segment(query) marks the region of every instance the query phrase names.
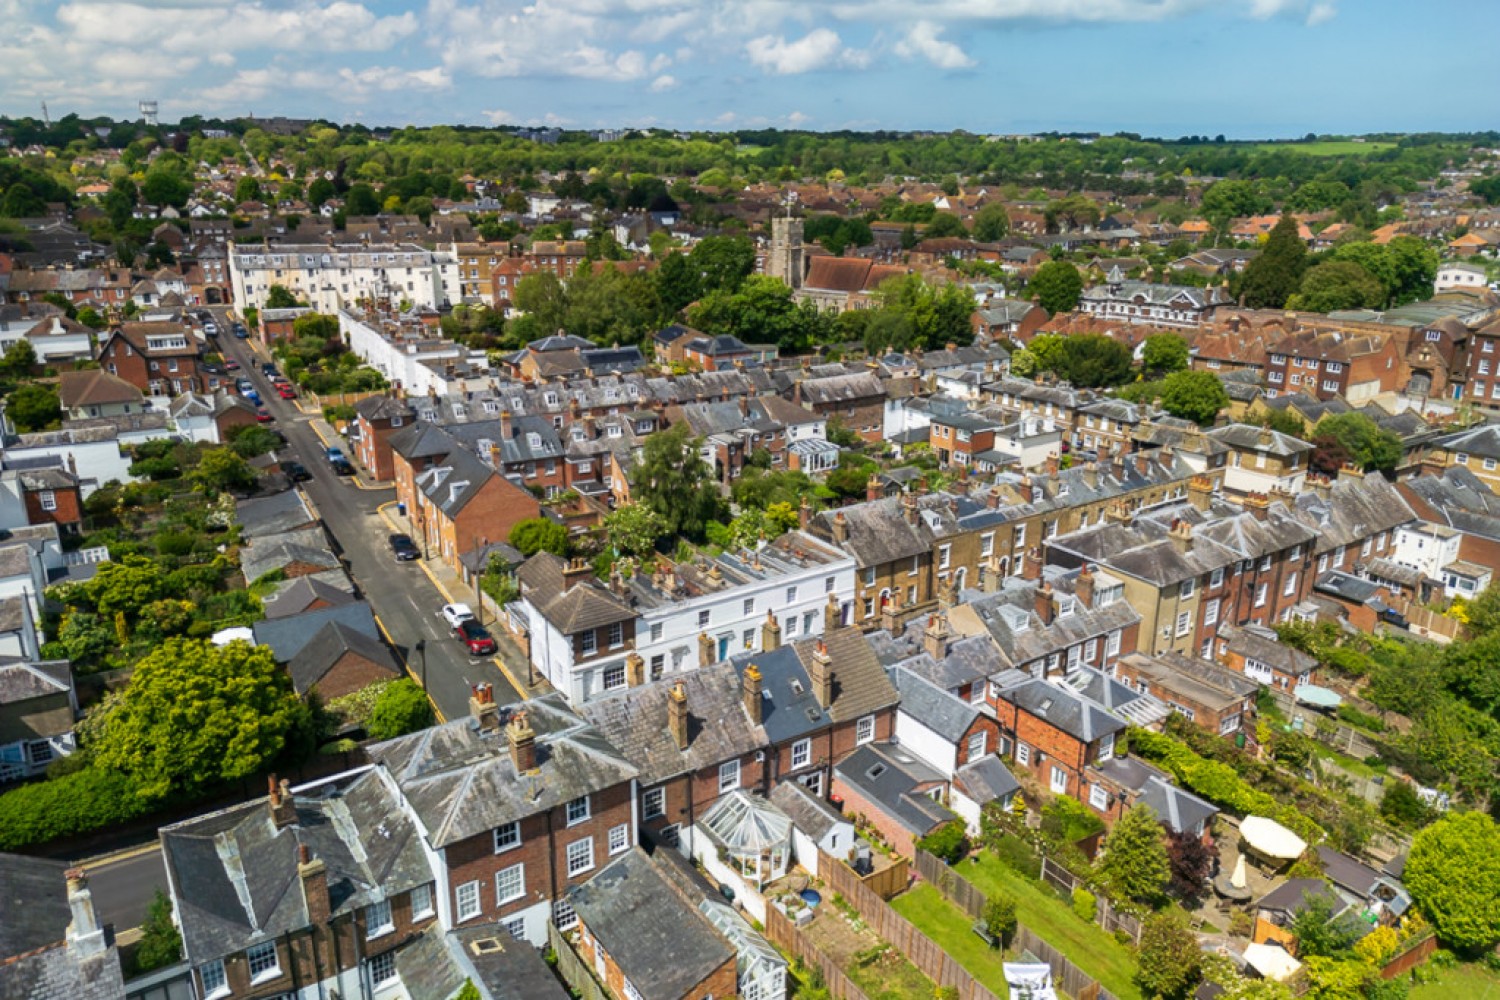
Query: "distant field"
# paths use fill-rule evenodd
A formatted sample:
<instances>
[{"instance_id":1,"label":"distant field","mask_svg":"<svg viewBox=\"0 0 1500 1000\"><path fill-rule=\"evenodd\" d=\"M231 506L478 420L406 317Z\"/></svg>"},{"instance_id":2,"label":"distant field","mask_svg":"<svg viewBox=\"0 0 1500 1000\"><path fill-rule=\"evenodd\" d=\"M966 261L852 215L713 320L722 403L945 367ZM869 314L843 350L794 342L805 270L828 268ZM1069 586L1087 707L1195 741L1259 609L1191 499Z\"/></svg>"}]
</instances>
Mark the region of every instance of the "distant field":
<instances>
[{"instance_id":1,"label":"distant field","mask_svg":"<svg viewBox=\"0 0 1500 1000\"><path fill-rule=\"evenodd\" d=\"M1292 151L1314 156L1328 156L1368 154L1395 148L1396 143L1379 141L1361 142L1343 140L1339 141L1320 141L1301 143L1259 143L1257 148L1264 151Z\"/></svg>"}]
</instances>

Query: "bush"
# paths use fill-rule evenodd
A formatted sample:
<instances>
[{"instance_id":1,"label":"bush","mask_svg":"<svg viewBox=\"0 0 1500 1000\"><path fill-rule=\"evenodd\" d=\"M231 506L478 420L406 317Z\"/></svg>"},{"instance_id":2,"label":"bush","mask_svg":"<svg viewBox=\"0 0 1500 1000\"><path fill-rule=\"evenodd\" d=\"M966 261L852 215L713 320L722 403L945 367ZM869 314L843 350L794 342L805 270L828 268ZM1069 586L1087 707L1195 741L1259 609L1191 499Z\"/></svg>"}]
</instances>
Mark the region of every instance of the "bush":
<instances>
[{"instance_id":1,"label":"bush","mask_svg":"<svg viewBox=\"0 0 1500 1000\"><path fill-rule=\"evenodd\" d=\"M1076 799L1061 795L1053 798L1043 806L1041 828L1043 835L1060 846L1074 844L1105 829L1105 825L1096 814Z\"/></svg>"},{"instance_id":2,"label":"bush","mask_svg":"<svg viewBox=\"0 0 1500 1000\"><path fill-rule=\"evenodd\" d=\"M424 691L412 680L404 678L385 685L377 696L368 727L369 736L377 740L390 739L432 726L434 719L432 708Z\"/></svg>"},{"instance_id":3,"label":"bush","mask_svg":"<svg viewBox=\"0 0 1500 1000\"><path fill-rule=\"evenodd\" d=\"M1072 909L1082 919L1089 922L1093 921L1097 913L1097 899L1092 893L1081 887L1076 887L1072 894Z\"/></svg>"},{"instance_id":4,"label":"bush","mask_svg":"<svg viewBox=\"0 0 1500 1000\"><path fill-rule=\"evenodd\" d=\"M969 847L964 824L957 819L945 824L917 842L917 846L951 865L957 864L967 855Z\"/></svg>"},{"instance_id":5,"label":"bush","mask_svg":"<svg viewBox=\"0 0 1500 1000\"><path fill-rule=\"evenodd\" d=\"M983 914L985 929L1004 947L1008 947L1018 925L1015 902L1009 897L1004 895L996 894L987 899Z\"/></svg>"},{"instance_id":6,"label":"bush","mask_svg":"<svg viewBox=\"0 0 1500 1000\"><path fill-rule=\"evenodd\" d=\"M182 952L181 936L171 917L172 907L169 898L158 887L148 908L142 934L133 958L133 974L138 975L173 964L181 958Z\"/></svg>"},{"instance_id":7,"label":"bush","mask_svg":"<svg viewBox=\"0 0 1500 1000\"><path fill-rule=\"evenodd\" d=\"M1336 711L1339 719L1353 726L1377 733L1383 732L1385 728L1384 724L1379 718L1361 711L1347 704L1341 704Z\"/></svg>"},{"instance_id":8,"label":"bush","mask_svg":"<svg viewBox=\"0 0 1500 1000\"><path fill-rule=\"evenodd\" d=\"M1041 862L1037 855L1026 842L1013 835L1005 834L996 839L991 846L992 851L999 860L1008 867L1032 880L1040 879Z\"/></svg>"},{"instance_id":9,"label":"bush","mask_svg":"<svg viewBox=\"0 0 1500 1000\"><path fill-rule=\"evenodd\" d=\"M108 827L118 826L150 812L160 802L142 795L134 781L121 774L91 767L57 779L25 785L0 795L0 850L10 851L60 838L81 835Z\"/></svg>"}]
</instances>

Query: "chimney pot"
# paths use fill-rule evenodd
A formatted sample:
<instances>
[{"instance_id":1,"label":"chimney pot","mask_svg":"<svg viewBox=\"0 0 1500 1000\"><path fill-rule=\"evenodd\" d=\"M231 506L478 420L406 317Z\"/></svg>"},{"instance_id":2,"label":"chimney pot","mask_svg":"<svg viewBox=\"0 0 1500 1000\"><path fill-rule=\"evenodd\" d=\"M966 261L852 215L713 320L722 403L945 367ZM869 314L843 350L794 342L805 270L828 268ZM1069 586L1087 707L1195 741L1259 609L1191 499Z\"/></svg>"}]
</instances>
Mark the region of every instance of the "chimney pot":
<instances>
[{"instance_id":1,"label":"chimney pot","mask_svg":"<svg viewBox=\"0 0 1500 1000\"><path fill-rule=\"evenodd\" d=\"M1050 625L1055 617L1056 607L1052 588L1050 584L1044 583L1036 589L1034 600L1034 610L1044 625Z\"/></svg>"},{"instance_id":2,"label":"chimney pot","mask_svg":"<svg viewBox=\"0 0 1500 1000\"><path fill-rule=\"evenodd\" d=\"M774 651L780 647L782 630L774 612L768 609L765 623L762 627L762 649L767 652Z\"/></svg>"},{"instance_id":3,"label":"chimney pot","mask_svg":"<svg viewBox=\"0 0 1500 1000\"><path fill-rule=\"evenodd\" d=\"M833 699L834 669L825 642L820 638L815 644L808 668L815 698L820 706L825 709L830 707Z\"/></svg>"},{"instance_id":4,"label":"chimney pot","mask_svg":"<svg viewBox=\"0 0 1500 1000\"><path fill-rule=\"evenodd\" d=\"M515 713L506 729L509 746L515 770L519 774L535 770L537 766L537 753L535 743L535 732L529 724L526 711L522 710Z\"/></svg>"}]
</instances>

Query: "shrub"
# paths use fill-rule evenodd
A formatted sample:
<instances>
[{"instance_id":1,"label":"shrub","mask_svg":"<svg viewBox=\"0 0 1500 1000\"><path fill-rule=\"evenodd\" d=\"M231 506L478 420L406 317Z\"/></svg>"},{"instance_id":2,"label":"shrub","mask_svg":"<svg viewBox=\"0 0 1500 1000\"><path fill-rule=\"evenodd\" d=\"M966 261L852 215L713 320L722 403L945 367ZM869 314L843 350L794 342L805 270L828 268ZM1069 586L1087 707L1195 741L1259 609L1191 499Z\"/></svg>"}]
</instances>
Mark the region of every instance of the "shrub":
<instances>
[{"instance_id":1,"label":"shrub","mask_svg":"<svg viewBox=\"0 0 1500 1000\"><path fill-rule=\"evenodd\" d=\"M140 974L170 965L181 958L182 950L181 935L171 918L172 906L167 896L158 887L148 908L140 939L133 960L134 974Z\"/></svg>"},{"instance_id":2,"label":"shrub","mask_svg":"<svg viewBox=\"0 0 1500 1000\"><path fill-rule=\"evenodd\" d=\"M1015 903L1009 896L997 894L988 898L983 913L984 925L989 934L1001 943L1003 947L1008 947L1018 925Z\"/></svg>"},{"instance_id":3,"label":"shrub","mask_svg":"<svg viewBox=\"0 0 1500 1000\"><path fill-rule=\"evenodd\" d=\"M122 824L147 813L159 803L141 794L134 781L121 774L90 767L61 778L22 786L0 795L0 850L10 851L64 837L75 836Z\"/></svg>"},{"instance_id":4,"label":"shrub","mask_svg":"<svg viewBox=\"0 0 1500 1000\"><path fill-rule=\"evenodd\" d=\"M1041 829L1043 835L1058 845L1072 844L1103 831L1105 826L1097 815L1076 799L1061 795L1053 798L1043 806Z\"/></svg>"},{"instance_id":5,"label":"shrub","mask_svg":"<svg viewBox=\"0 0 1500 1000\"><path fill-rule=\"evenodd\" d=\"M998 859L1008 867L1032 880L1040 879L1041 861L1027 843L1014 835L1006 834L996 839L991 846L992 851Z\"/></svg>"},{"instance_id":6,"label":"shrub","mask_svg":"<svg viewBox=\"0 0 1500 1000\"><path fill-rule=\"evenodd\" d=\"M368 727L370 737L377 740L390 739L431 726L434 718L432 708L424 691L414 682L406 677L384 686L376 699Z\"/></svg>"},{"instance_id":7,"label":"shrub","mask_svg":"<svg viewBox=\"0 0 1500 1000\"><path fill-rule=\"evenodd\" d=\"M1093 921L1097 913L1097 899L1092 893L1081 887L1076 887L1072 894L1072 909L1082 919L1089 922Z\"/></svg>"},{"instance_id":8,"label":"shrub","mask_svg":"<svg viewBox=\"0 0 1500 1000\"><path fill-rule=\"evenodd\" d=\"M966 856L969 848L964 824L958 820L952 820L916 842L918 847L937 857L950 865L956 864Z\"/></svg>"}]
</instances>

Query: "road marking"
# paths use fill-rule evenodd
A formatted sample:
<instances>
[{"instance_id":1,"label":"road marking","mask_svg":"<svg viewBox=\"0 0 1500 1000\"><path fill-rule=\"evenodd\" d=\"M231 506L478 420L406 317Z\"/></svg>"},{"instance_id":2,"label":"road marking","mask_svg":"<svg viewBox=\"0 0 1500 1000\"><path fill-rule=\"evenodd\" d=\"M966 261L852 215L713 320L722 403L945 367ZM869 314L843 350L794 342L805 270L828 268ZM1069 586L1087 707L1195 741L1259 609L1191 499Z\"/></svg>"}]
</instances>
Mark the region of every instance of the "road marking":
<instances>
[{"instance_id":1,"label":"road marking","mask_svg":"<svg viewBox=\"0 0 1500 1000\"><path fill-rule=\"evenodd\" d=\"M386 641L401 661L402 665L410 679L420 687L422 687L421 680L412 669L408 661L390 635L385 625L378 615L373 615L374 619ZM445 723L447 720L439 706L434 702L429 692L423 687L424 694L427 694L429 702L439 723Z\"/></svg>"},{"instance_id":2,"label":"road marking","mask_svg":"<svg viewBox=\"0 0 1500 1000\"><path fill-rule=\"evenodd\" d=\"M158 841L154 841L149 844L123 850L109 854L95 856L75 862L75 867L95 868L104 867L135 859L160 850L160 845Z\"/></svg>"},{"instance_id":3,"label":"road marking","mask_svg":"<svg viewBox=\"0 0 1500 1000\"><path fill-rule=\"evenodd\" d=\"M529 687L521 683L512 673L499 655L493 657L493 661L510 683L513 688L520 696L523 701L532 699Z\"/></svg>"}]
</instances>

